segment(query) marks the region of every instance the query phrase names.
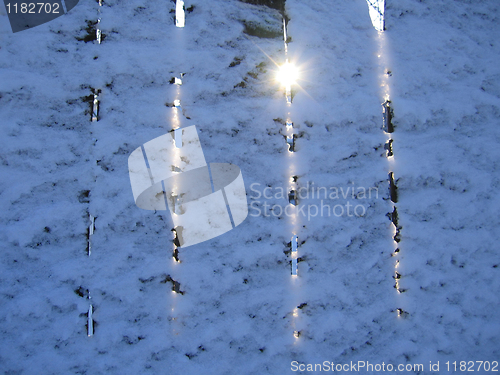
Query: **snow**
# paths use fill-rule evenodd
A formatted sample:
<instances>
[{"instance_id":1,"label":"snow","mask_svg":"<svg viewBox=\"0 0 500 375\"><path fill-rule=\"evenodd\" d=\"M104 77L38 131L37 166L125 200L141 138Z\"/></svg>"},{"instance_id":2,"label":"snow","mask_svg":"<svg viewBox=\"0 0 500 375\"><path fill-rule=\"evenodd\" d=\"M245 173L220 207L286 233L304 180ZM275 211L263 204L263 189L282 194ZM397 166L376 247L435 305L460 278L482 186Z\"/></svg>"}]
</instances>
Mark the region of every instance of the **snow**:
<instances>
[{"instance_id":1,"label":"snow","mask_svg":"<svg viewBox=\"0 0 500 375\"><path fill-rule=\"evenodd\" d=\"M107 0L101 8L97 2L81 0L68 14L36 28L12 34L4 8L0 9L1 212L0 307L0 369L5 373L39 374L101 373L236 374L291 374L291 361L306 363L365 361L372 363L425 363L440 361L442 373L447 361L499 361L499 217L499 126L500 90L498 64L500 28L496 1L387 1L384 34L373 29L365 0L340 2L287 0L288 57L301 71L290 108L275 76L285 59L281 15L274 9L238 1L186 2L185 28L174 26L175 3ZM135 205L128 172L128 157L135 149L173 129L196 125L206 163L231 163L240 167L247 191L249 217L235 229L204 243L179 249L180 264L172 259L172 221L167 211L143 211ZM319 187L378 189L378 195L323 200L325 205L363 205L365 216L308 215L307 208L322 204L318 198L304 193L292 215L255 215L255 207L289 208L287 191L309 185ZM393 160L385 158L381 104L388 94L394 109ZM392 211L387 176L393 170L398 188L397 208L401 230L400 252L395 255L394 228L385 214ZM86 21L101 18L102 44L76 40L85 35ZM100 121L90 123L90 104L81 99L92 94L91 89L100 89ZM246 24L280 34L275 38L261 38L243 33ZM89 214L96 217L91 256L86 255ZM297 235L297 277L291 275L291 236ZM95 336L87 337L87 311L92 302ZM285 135L296 134L295 153L288 153ZM269 186L272 198L257 198L250 185L261 192ZM182 100L178 118L167 104ZM91 300L74 293L79 287L90 290ZM183 72L182 86L168 84ZM394 288L397 263L400 293ZM181 284L177 294L169 277ZM293 129L286 129L286 120L293 121Z\"/></svg>"}]
</instances>

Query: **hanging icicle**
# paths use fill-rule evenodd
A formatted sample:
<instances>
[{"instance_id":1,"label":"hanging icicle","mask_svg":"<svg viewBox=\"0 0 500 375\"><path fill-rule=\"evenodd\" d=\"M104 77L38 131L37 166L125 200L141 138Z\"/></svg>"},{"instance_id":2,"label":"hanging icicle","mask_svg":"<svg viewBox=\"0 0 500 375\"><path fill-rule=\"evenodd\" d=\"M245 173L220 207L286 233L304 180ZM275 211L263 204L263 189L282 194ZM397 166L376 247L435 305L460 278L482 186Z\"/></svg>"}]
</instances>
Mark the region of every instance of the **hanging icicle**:
<instances>
[{"instance_id":1,"label":"hanging icicle","mask_svg":"<svg viewBox=\"0 0 500 375\"><path fill-rule=\"evenodd\" d=\"M374 28L378 31L385 31L385 0L367 0L368 5L369 9L369 14Z\"/></svg>"},{"instance_id":2,"label":"hanging icicle","mask_svg":"<svg viewBox=\"0 0 500 375\"><path fill-rule=\"evenodd\" d=\"M179 27L184 27L185 25L185 18L184 1L182 0L177 0L176 3L175 18L176 26Z\"/></svg>"}]
</instances>

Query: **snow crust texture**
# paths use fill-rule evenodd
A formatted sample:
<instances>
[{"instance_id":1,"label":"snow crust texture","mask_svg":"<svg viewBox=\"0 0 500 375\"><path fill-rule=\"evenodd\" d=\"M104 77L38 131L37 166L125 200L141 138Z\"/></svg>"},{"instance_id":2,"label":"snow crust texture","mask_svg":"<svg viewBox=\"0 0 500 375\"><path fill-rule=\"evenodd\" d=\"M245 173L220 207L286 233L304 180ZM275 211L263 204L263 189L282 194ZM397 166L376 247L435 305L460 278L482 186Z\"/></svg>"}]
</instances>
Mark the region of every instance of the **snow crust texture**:
<instances>
[{"instance_id":1,"label":"snow crust texture","mask_svg":"<svg viewBox=\"0 0 500 375\"><path fill-rule=\"evenodd\" d=\"M287 56L300 70L300 78L294 87L291 107L274 75L285 59L280 10L234 0L186 3L186 27L175 28L173 2L124 0L82 1L66 15L36 28L12 34L4 8L0 18L0 205L0 333L0 369L6 374L292 374L291 361L306 363L365 361L372 363L411 364L452 361L498 361L500 357L499 209L500 167L500 74L498 70L500 27L497 1L405 0L386 3L386 30L382 35L373 29L365 0L341 1L287 0L285 6L289 39ZM232 231L206 242L178 251L178 263L173 257L172 219L167 211L144 211L134 204L126 160L134 149L174 129L196 125L207 163L229 162L240 167L247 191L249 217ZM388 159L384 145L390 136L383 131L381 103L389 99L394 112L393 157ZM398 195L397 208L401 242L394 243L394 227L387 214L392 211L387 173L394 172ZM304 188L292 215L277 214L288 205L290 187ZM322 205L351 205L351 215L313 212ZM291 238L298 235L298 277L291 277ZM88 304L92 303L95 335L87 337ZM99 96L99 120L91 122L94 94ZM286 132L295 133L295 152L288 152ZM96 218L88 256L89 214ZM319 186L338 197L314 195ZM97 27L102 31L102 43L93 40ZM169 82L184 73L181 87ZM363 215L352 214L357 205L364 207ZM293 129L286 129L287 118L293 120Z\"/></svg>"}]
</instances>

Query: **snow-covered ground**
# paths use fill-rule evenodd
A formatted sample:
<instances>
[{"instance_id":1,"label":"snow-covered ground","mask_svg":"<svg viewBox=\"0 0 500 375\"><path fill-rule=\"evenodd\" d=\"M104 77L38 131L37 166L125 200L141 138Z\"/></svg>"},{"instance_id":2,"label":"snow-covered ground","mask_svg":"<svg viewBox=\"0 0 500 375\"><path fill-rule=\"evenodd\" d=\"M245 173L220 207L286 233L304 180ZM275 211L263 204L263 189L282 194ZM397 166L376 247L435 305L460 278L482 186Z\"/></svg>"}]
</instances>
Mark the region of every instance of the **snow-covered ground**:
<instances>
[{"instance_id":1,"label":"snow-covered ground","mask_svg":"<svg viewBox=\"0 0 500 375\"><path fill-rule=\"evenodd\" d=\"M284 91L275 81L276 65L285 62L281 15L277 10L236 1L186 2L186 28L175 28L173 17L174 2L104 1L82 0L69 14L33 29L12 34L4 8L0 20L1 203L0 312L0 369L7 374L105 374L293 374L291 362L308 363L366 361L375 364L419 364L440 363L440 373L447 373L445 361L500 361L499 215L499 161L500 72L498 66L500 28L497 1L403 0L386 4L386 31L381 35L372 28L365 0L337 2L287 0L288 58L302 69L291 107L286 107ZM177 127L196 125L207 162L232 163L241 167L250 205L248 218L232 231L204 243L179 250L179 264L172 257L172 221L168 212L144 211L135 206L128 176L128 155L139 146ZM395 255L394 228L386 214L392 211L387 176L393 170L398 188L397 208L401 230L400 251ZM393 159L386 158L381 104L388 96L394 109ZM291 176L297 176L297 188L304 188L295 212L288 216L277 211L287 207ZM87 21L98 20L105 36L101 44L76 40L86 35ZM363 216L313 213L320 206L363 207ZM92 94L91 89L100 89L100 121L90 122L90 104L82 99ZM291 277L291 234L298 234L298 277ZM287 152L285 121L288 117L294 122L296 153ZM91 256L87 256L88 213L96 217ZM95 335L87 337L87 313L90 301L94 307ZM264 39L247 34L258 27L277 37ZM323 199L318 186L340 194ZM182 87L168 83L184 71ZM165 105L181 99L181 111ZM183 294L173 292L171 279L177 281ZM400 292L394 289L397 260Z\"/></svg>"}]
</instances>

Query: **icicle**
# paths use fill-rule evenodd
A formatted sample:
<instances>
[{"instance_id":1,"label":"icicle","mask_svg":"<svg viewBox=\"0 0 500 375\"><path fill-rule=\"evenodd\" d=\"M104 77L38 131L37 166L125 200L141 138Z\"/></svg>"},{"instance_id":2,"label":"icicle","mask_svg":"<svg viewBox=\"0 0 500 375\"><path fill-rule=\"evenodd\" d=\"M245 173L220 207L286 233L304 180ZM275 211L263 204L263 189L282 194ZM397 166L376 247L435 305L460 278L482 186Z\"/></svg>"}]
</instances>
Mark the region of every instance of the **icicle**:
<instances>
[{"instance_id":1,"label":"icicle","mask_svg":"<svg viewBox=\"0 0 500 375\"><path fill-rule=\"evenodd\" d=\"M90 224L88 228L88 235L87 242L88 240L87 249L87 253L90 257L92 248L91 247L91 238L94 233L95 227L95 218L93 215L89 214Z\"/></svg>"},{"instance_id":2,"label":"icicle","mask_svg":"<svg viewBox=\"0 0 500 375\"><path fill-rule=\"evenodd\" d=\"M378 31L385 31L385 0L367 0L369 11L370 17L374 28Z\"/></svg>"},{"instance_id":3,"label":"icicle","mask_svg":"<svg viewBox=\"0 0 500 375\"><path fill-rule=\"evenodd\" d=\"M102 33L100 27L99 29L99 25L101 21L100 17L97 22L96 35L96 37L98 44L101 44L102 38Z\"/></svg>"},{"instance_id":4,"label":"icicle","mask_svg":"<svg viewBox=\"0 0 500 375\"><path fill-rule=\"evenodd\" d=\"M292 252L293 253L297 252L298 244L298 237L297 235L293 235L291 242L291 246Z\"/></svg>"},{"instance_id":5,"label":"icicle","mask_svg":"<svg viewBox=\"0 0 500 375\"><path fill-rule=\"evenodd\" d=\"M287 41L287 37L286 22L285 18L283 18L283 28L284 42L286 46Z\"/></svg>"},{"instance_id":6,"label":"icicle","mask_svg":"<svg viewBox=\"0 0 500 375\"><path fill-rule=\"evenodd\" d=\"M184 5L184 1L180 0L177 0L176 3L176 14L175 12L176 26L179 27L184 27L185 25L185 16Z\"/></svg>"},{"instance_id":7,"label":"icicle","mask_svg":"<svg viewBox=\"0 0 500 375\"><path fill-rule=\"evenodd\" d=\"M182 148L183 143L182 142L182 129L178 129L180 128L174 130L174 134L175 146L178 148Z\"/></svg>"},{"instance_id":8,"label":"icicle","mask_svg":"<svg viewBox=\"0 0 500 375\"><path fill-rule=\"evenodd\" d=\"M292 269L291 273L293 276L297 276L297 259L295 258L293 259L292 260Z\"/></svg>"},{"instance_id":9,"label":"icicle","mask_svg":"<svg viewBox=\"0 0 500 375\"><path fill-rule=\"evenodd\" d=\"M288 151L291 152L295 152L295 140L296 136L297 135L293 134L290 136L286 136L286 140L288 147Z\"/></svg>"},{"instance_id":10,"label":"icicle","mask_svg":"<svg viewBox=\"0 0 500 375\"><path fill-rule=\"evenodd\" d=\"M99 117L99 105L98 94L94 93L93 106L93 108L91 120L93 122L97 122Z\"/></svg>"},{"instance_id":11,"label":"icicle","mask_svg":"<svg viewBox=\"0 0 500 375\"><path fill-rule=\"evenodd\" d=\"M392 122L393 114L393 110L391 106L391 101L387 100L382 104L383 110L383 130L388 133L393 133L394 131L394 127Z\"/></svg>"},{"instance_id":12,"label":"icicle","mask_svg":"<svg viewBox=\"0 0 500 375\"><path fill-rule=\"evenodd\" d=\"M172 192L170 195L171 204L173 208L173 213L177 215L181 215L186 211L183 209L182 202L182 197Z\"/></svg>"},{"instance_id":13,"label":"icicle","mask_svg":"<svg viewBox=\"0 0 500 375\"><path fill-rule=\"evenodd\" d=\"M94 333L93 314L93 308L92 304L90 304L88 312L87 329L87 331L88 337L92 337Z\"/></svg>"}]
</instances>

